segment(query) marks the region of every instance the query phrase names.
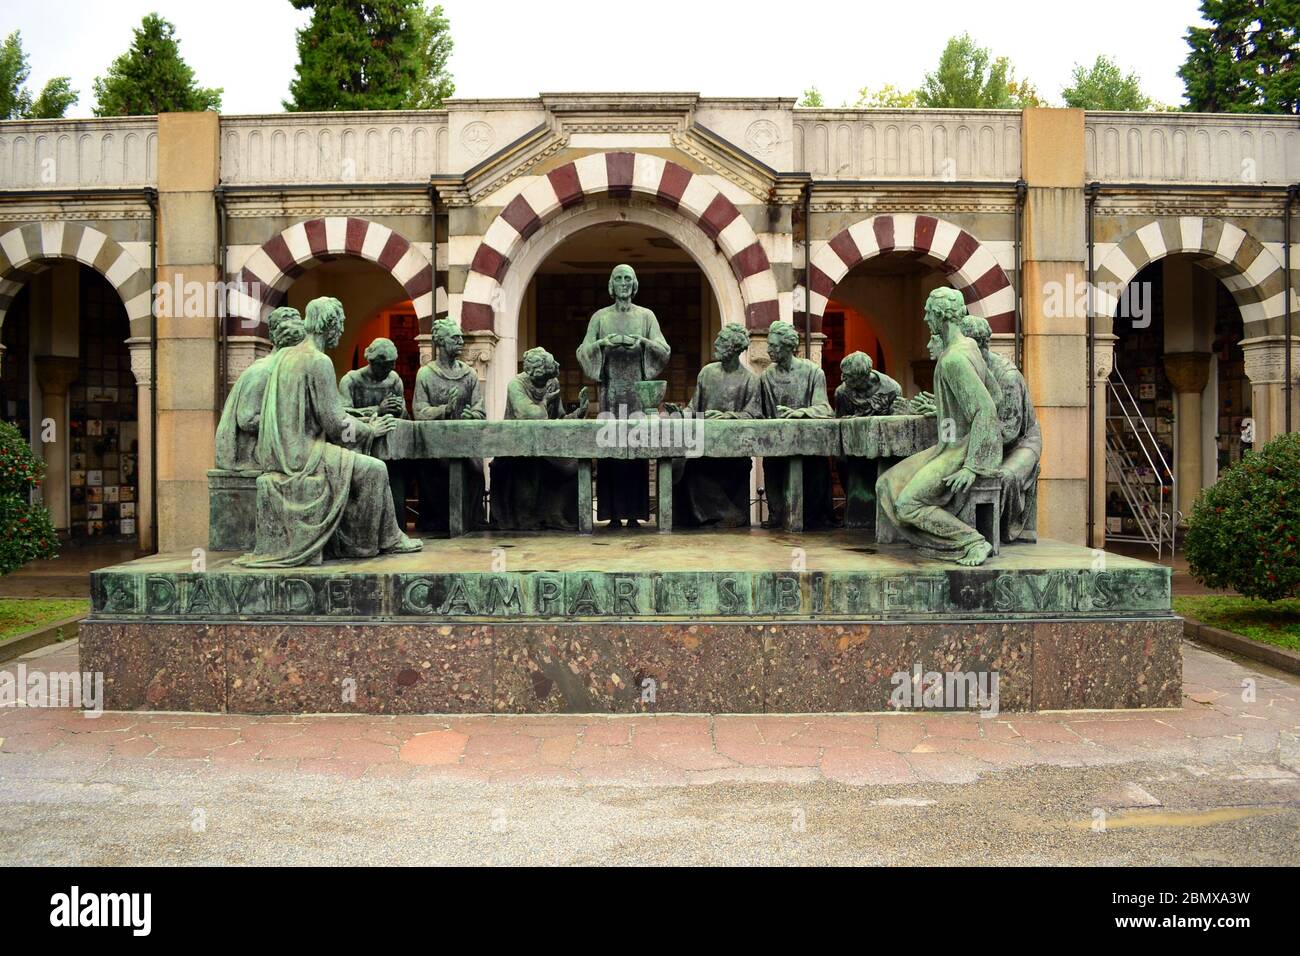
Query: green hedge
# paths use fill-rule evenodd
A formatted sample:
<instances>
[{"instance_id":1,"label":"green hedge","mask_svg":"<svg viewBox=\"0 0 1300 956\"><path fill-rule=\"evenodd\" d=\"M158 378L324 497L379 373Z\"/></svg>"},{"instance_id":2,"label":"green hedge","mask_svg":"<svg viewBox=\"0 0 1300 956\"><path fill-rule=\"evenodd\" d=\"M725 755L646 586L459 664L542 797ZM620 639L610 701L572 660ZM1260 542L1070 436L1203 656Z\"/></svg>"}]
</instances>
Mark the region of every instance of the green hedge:
<instances>
[{"instance_id":1,"label":"green hedge","mask_svg":"<svg viewBox=\"0 0 1300 956\"><path fill-rule=\"evenodd\" d=\"M1227 470L1214 485L1201 492L1191 514L1184 549L1192 574L1207 587L1232 590L1242 595L1272 601L1300 595L1300 548L1296 547L1300 529L1300 433L1280 436Z\"/></svg>"},{"instance_id":2,"label":"green hedge","mask_svg":"<svg viewBox=\"0 0 1300 956\"><path fill-rule=\"evenodd\" d=\"M32 560L54 558L58 553L58 539L47 510L42 504L31 504L30 491L39 485L44 475L43 462L35 456L21 434L12 424L0 421L0 575L12 572Z\"/></svg>"}]
</instances>

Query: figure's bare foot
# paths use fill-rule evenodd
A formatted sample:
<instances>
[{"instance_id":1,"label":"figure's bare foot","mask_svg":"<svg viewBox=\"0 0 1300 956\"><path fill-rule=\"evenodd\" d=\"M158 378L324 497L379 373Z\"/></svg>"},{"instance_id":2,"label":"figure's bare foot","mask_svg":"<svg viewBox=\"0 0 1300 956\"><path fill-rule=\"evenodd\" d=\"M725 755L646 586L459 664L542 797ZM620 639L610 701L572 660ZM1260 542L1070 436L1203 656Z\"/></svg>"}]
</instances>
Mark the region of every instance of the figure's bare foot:
<instances>
[{"instance_id":1,"label":"figure's bare foot","mask_svg":"<svg viewBox=\"0 0 1300 956\"><path fill-rule=\"evenodd\" d=\"M413 539L403 534L400 537L399 543L385 553L397 554L418 552L422 550L423 546L423 541L417 538Z\"/></svg>"},{"instance_id":2,"label":"figure's bare foot","mask_svg":"<svg viewBox=\"0 0 1300 956\"><path fill-rule=\"evenodd\" d=\"M965 566L977 566L983 564L992 552L992 546L984 539L969 545L962 557L957 560L958 564Z\"/></svg>"}]
</instances>

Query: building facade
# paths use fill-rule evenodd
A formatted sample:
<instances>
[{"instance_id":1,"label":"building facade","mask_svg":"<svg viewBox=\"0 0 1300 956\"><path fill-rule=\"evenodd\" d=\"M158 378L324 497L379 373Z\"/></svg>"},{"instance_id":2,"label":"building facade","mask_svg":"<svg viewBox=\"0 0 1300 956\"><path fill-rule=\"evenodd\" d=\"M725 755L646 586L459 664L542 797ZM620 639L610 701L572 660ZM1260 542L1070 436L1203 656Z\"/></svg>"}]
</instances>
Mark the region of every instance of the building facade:
<instances>
[{"instance_id":1,"label":"building facade","mask_svg":"<svg viewBox=\"0 0 1300 956\"><path fill-rule=\"evenodd\" d=\"M527 348L543 344L562 361L567 400L582 386L573 353L591 313L605 304L609 267L627 260L640 275L640 302L655 310L672 348L668 400L685 401L721 322L744 323L752 333L751 365L764 364L766 329L777 318L796 322L834 385L842 355L862 349L912 394L931 383L921 308L930 289L950 284L995 330L994 347L1020 359L1043 425L1039 533L1080 544L1133 530L1132 494L1116 467L1146 455L1147 444L1126 447L1125 427L1142 432L1165 452L1180 512L1242 451L1300 423L1296 321L1300 239L1287 228L1300 171L1300 125L1294 117L1086 112L795 109L793 100L609 93L450 101L442 111L221 116L215 113L0 123L0 402L47 460L46 499L57 526L74 536L131 535L166 552L205 546L213 432L229 383L268 348L264 319L271 308L329 294L344 301L349 325L334 357L339 374L361 363L365 344L380 334L397 341L405 384L431 355L430 322L446 314L460 323L492 417L501 417L506 386Z\"/></svg>"}]
</instances>

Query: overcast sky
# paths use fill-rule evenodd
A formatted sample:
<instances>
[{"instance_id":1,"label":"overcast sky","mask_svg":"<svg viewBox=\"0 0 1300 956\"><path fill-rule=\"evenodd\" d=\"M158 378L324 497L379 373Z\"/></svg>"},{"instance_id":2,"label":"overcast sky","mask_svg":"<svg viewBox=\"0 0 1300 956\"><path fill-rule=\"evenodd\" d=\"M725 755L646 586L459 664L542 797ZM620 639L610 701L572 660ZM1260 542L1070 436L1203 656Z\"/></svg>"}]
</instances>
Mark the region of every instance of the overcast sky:
<instances>
[{"instance_id":1,"label":"overcast sky","mask_svg":"<svg viewBox=\"0 0 1300 956\"><path fill-rule=\"evenodd\" d=\"M756 0L744 5L707 0L664 0L634 5L588 0L554 0L548 3L488 3L483 0L449 0L443 4L456 42L451 64L457 95L467 97L531 96L544 91L630 90L695 91L706 95L797 96L809 85L818 86L829 106L853 101L862 85L914 88L934 65L948 37L967 31L996 55L1006 55L1047 100L1058 103L1074 62L1090 62L1104 52L1141 76L1145 92L1164 103L1182 103L1183 86L1176 72L1186 56L1185 30L1199 19L1197 0L1097 0L1059 5L1055 0L885 0L803 2ZM34 91L52 76L68 74L82 97L69 115L90 115L93 99L91 83L130 42L132 28L151 10L175 23L182 53L203 85L224 87L223 113L279 112L296 62L295 30L309 19L284 0L4 0L3 30L20 29L31 66Z\"/></svg>"}]
</instances>

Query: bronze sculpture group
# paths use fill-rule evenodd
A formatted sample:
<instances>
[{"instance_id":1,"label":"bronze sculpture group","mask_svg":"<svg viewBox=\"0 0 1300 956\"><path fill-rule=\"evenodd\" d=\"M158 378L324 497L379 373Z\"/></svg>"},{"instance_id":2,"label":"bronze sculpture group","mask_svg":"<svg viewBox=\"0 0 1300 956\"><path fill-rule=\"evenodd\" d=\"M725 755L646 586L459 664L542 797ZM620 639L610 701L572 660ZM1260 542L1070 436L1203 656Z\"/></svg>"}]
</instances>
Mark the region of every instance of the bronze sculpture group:
<instances>
[{"instance_id":1,"label":"bronze sculpture group","mask_svg":"<svg viewBox=\"0 0 1300 956\"><path fill-rule=\"evenodd\" d=\"M1036 484L1042 439L1024 378L1014 364L991 349L988 322L967 314L961 292L940 287L927 298L925 314L935 366L933 391L905 400L901 386L858 351L845 357L832 403L821 367L797 355L800 334L790 322L776 321L767 330L770 363L759 376L741 363L751 341L743 324L725 323L714 341L714 360L700 370L690 404L665 414L707 419L801 420L926 414L938 418L939 443L878 472L875 460L843 456L834 461L846 499L844 522L848 528L875 528L880 541L901 538L929 557L978 566L1001 541L1036 540ZM366 453L408 415L393 342L377 338L366 348L367 365L336 380L328 352L339 342L344 320L340 302L324 297L308 303L305 317L283 306L267 318L273 352L244 371L230 391L217 432L217 467L256 475L256 547L237 561L246 567L283 567L420 550L422 541L405 535L405 503L410 479L419 479L419 531L446 532L451 460L383 461ZM645 410L647 382L653 386L672 353L653 312L632 302L639 287L633 268L619 264L609 278L611 305L593 314L576 356L587 378L597 383L600 413L624 417ZM491 464L491 527L496 530L572 530L578 526L578 461L566 458L497 456ZM685 526L731 528L749 526L752 464L748 457L696 458L674 462L672 520ZM436 356L417 373L410 421L484 421L486 410L481 385L472 367L460 360L464 337L455 322L441 318L431 327ZM587 387L567 410L560 396L559 363L546 349L532 348L523 355L523 370L506 386L506 421L550 421L588 417ZM650 515L648 461L601 458L597 469L597 515L612 528L633 527ZM829 459L805 457L802 461L804 521L809 529L834 525ZM485 528L483 460L461 458L465 530ZM783 525L791 458L762 458L771 528ZM993 497L1000 519L992 532L974 527L972 502Z\"/></svg>"}]
</instances>

